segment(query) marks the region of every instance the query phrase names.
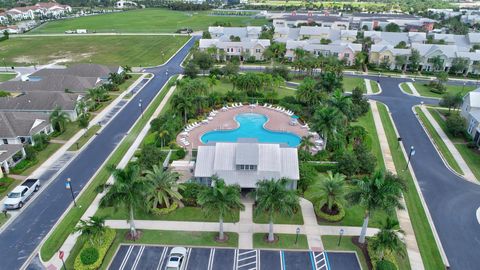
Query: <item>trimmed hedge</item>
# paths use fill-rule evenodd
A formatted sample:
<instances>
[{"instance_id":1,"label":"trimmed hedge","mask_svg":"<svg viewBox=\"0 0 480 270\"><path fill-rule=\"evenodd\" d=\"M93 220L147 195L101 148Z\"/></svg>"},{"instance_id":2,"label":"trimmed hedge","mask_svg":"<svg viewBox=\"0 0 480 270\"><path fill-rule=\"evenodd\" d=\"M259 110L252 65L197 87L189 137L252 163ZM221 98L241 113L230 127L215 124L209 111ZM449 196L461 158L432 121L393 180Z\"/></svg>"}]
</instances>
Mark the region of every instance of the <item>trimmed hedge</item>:
<instances>
[{"instance_id":1,"label":"trimmed hedge","mask_svg":"<svg viewBox=\"0 0 480 270\"><path fill-rule=\"evenodd\" d=\"M378 269L378 268L377 264L382 261L379 257L377 253L372 250L370 245L367 244L367 249L371 262L373 270L374 269ZM391 262L394 266L395 268L392 269L398 269L398 266L395 257L392 253L386 251L383 257L383 261L387 261ZM382 269L389 269L387 268L379 268Z\"/></svg>"},{"instance_id":2,"label":"trimmed hedge","mask_svg":"<svg viewBox=\"0 0 480 270\"><path fill-rule=\"evenodd\" d=\"M174 202L169 206L171 207L165 208L156 208L150 209L151 212L156 215L163 215L168 214L177 209L179 205L175 202Z\"/></svg>"},{"instance_id":3,"label":"trimmed hedge","mask_svg":"<svg viewBox=\"0 0 480 270\"><path fill-rule=\"evenodd\" d=\"M116 231L108 227L103 235L103 242L100 244L98 244L93 248L89 240L88 242L87 240L79 254L75 259L74 265L74 269L79 270L93 270L98 269L101 265L107 252L115 239ZM92 248L97 250L98 254L97 260L88 265L84 264L82 258L82 253L85 257L85 252L87 253L91 252Z\"/></svg>"},{"instance_id":4,"label":"trimmed hedge","mask_svg":"<svg viewBox=\"0 0 480 270\"><path fill-rule=\"evenodd\" d=\"M317 172L324 173L328 171L336 172L337 170L337 163L311 163L309 164L313 164Z\"/></svg>"},{"instance_id":5,"label":"trimmed hedge","mask_svg":"<svg viewBox=\"0 0 480 270\"><path fill-rule=\"evenodd\" d=\"M315 212L318 217L330 222L337 222L342 220L345 216L345 211L344 207L340 206L341 205L338 206L339 210L338 214L334 215L330 215L321 211L321 207L317 206L319 205L317 203L314 208Z\"/></svg>"},{"instance_id":6,"label":"trimmed hedge","mask_svg":"<svg viewBox=\"0 0 480 270\"><path fill-rule=\"evenodd\" d=\"M377 266L376 270L396 270L398 269L395 264L390 261L386 260L382 260L377 262Z\"/></svg>"},{"instance_id":7,"label":"trimmed hedge","mask_svg":"<svg viewBox=\"0 0 480 270\"><path fill-rule=\"evenodd\" d=\"M81 262L85 265L90 265L94 263L98 260L99 256L99 254L98 250L94 247L90 247L83 249L80 255Z\"/></svg>"}]
</instances>

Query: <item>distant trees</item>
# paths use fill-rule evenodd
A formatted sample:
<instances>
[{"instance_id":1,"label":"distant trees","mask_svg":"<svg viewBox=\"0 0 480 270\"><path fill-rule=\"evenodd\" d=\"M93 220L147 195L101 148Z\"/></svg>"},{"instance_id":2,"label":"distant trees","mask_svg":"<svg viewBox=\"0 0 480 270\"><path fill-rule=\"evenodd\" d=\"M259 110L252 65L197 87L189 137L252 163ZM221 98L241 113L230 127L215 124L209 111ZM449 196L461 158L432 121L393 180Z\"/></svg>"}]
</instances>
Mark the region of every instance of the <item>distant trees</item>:
<instances>
[{"instance_id":1,"label":"distant trees","mask_svg":"<svg viewBox=\"0 0 480 270\"><path fill-rule=\"evenodd\" d=\"M441 101L440 101L439 105L443 107L447 107L449 110L449 114L451 110L452 109L457 109L462 105L463 99L462 93L455 93L457 94L451 93L445 93L442 97Z\"/></svg>"},{"instance_id":2,"label":"distant trees","mask_svg":"<svg viewBox=\"0 0 480 270\"><path fill-rule=\"evenodd\" d=\"M419 51L415 49L413 49L411 50L410 61L410 67L411 71L418 71L418 70L420 66L421 57Z\"/></svg>"},{"instance_id":3,"label":"distant trees","mask_svg":"<svg viewBox=\"0 0 480 270\"><path fill-rule=\"evenodd\" d=\"M392 22L392 23L387 24L385 27L385 31L388 32L401 32L401 30L399 26L399 25L396 24Z\"/></svg>"}]
</instances>

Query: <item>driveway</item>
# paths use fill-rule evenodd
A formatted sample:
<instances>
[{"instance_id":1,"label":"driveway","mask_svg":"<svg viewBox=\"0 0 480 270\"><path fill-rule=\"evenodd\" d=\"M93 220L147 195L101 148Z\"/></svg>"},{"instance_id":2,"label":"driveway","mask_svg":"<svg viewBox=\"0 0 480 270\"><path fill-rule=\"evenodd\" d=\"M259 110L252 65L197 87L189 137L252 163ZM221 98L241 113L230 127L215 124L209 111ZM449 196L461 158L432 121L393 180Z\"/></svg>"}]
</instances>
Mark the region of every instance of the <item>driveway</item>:
<instances>
[{"instance_id":1,"label":"driveway","mask_svg":"<svg viewBox=\"0 0 480 270\"><path fill-rule=\"evenodd\" d=\"M65 190L64 182L68 177L72 178L73 189L76 194L85 187L91 178L126 134L140 115L138 105L140 98L143 104L148 105L168 80L169 76L182 71L180 64L183 60L194 43L193 38L165 65L146 70L155 74L154 78L127 104L121 110L92 142L70 162L58 176L51 180L51 184L42 191L16 218L0 235L0 253L1 269L20 269L30 256L35 251L42 240L52 228L72 202L71 195Z\"/></svg>"}]
</instances>

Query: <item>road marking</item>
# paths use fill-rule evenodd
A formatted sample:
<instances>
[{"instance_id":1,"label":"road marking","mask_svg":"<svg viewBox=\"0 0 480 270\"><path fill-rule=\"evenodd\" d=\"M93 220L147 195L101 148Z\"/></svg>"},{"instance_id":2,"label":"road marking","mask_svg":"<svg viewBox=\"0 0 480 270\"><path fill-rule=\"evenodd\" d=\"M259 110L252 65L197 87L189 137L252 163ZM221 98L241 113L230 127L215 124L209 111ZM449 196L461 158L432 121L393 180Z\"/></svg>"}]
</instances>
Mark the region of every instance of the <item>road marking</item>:
<instances>
[{"instance_id":1,"label":"road marking","mask_svg":"<svg viewBox=\"0 0 480 270\"><path fill-rule=\"evenodd\" d=\"M480 207L479 207L476 212L476 215L478 223L480 224Z\"/></svg>"},{"instance_id":2,"label":"road marking","mask_svg":"<svg viewBox=\"0 0 480 270\"><path fill-rule=\"evenodd\" d=\"M281 269L284 270L286 269L284 263L284 255L283 251L280 251L280 261Z\"/></svg>"},{"instance_id":3,"label":"road marking","mask_svg":"<svg viewBox=\"0 0 480 270\"><path fill-rule=\"evenodd\" d=\"M140 249L134 262L132 268L134 270L136 269L142 255L145 248L145 247L143 244L140 248Z\"/></svg>"},{"instance_id":4,"label":"road marking","mask_svg":"<svg viewBox=\"0 0 480 270\"><path fill-rule=\"evenodd\" d=\"M157 265L157 270L160 270L161 267L165 258L167 251L168 248L166 247L165 246L162 252L162 254L159 260L158 267Z\"/></svg>"},{"instance_id":5,"label":"road marking","mask_svg":"<svg viewBox=\"0 0 480 270\"><path fill-rule=\"evenodd\" d=\"M310 255L312 262L312 266L314 266L314 269L319 270L327 270L329 269L327 263L328 263L326 260L326 252L321 252L317 253L315 252L311 252Z\"/></svg>"},{"instance_id":6,"label":"road marking","mask_svg":"<svg viewBox=\"0 0 480 270\"><path fill-rule=\"evenodd\" d=\"M130 246L129 247L121 264L119 269L122 270L125 266L126 262L127 262L130 255L132 251L134 246L132 245Z\"/></svg>"},{"instance_id":7,"label":"road marking","mask_svg":"<svg viewBox=\"0 0 480 270\"><path fill-rule=\"evenodd\" d=\"M212 248L210 252L209 260L208 265L208 270L211 270L213 267L213 260L215 252L215 248Z\"/></svg>"},{"instance_id":8,"label":"road marking","mask_svg":"<svg viewBox=\"0 0 480 270\"><path fill-rule=\"evenodd\" d=\"M258 254L258 250L251 250L241 251L239 249L235 260L237 265L236 269L246 269L247 266L249 270L255 269L259 269L258 266L258 260L259 256Z\"/></svg>"},{"instance_id":9,"label":"road marking","mask_svg":"<svg viewBox=\"0 0 480 270\"><path fill-rule=\"evenodd\" d=\"M187 252L185 260L185 265L184 269L188 269L188 265L191 251L191 248L187 248Z\"/></svg>"}]
</instances>

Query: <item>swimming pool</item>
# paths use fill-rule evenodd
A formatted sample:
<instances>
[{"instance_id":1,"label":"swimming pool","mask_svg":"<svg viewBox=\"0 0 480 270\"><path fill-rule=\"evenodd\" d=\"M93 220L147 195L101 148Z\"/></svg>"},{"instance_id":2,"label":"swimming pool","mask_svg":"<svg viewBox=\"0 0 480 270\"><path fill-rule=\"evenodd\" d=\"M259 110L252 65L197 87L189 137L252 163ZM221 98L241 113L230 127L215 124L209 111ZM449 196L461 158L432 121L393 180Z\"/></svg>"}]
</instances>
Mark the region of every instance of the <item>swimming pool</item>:
<instances>
[{"instance_id":1,"label":"swimming pool","mask_svg":"<svg viewBox=\"0 0 480 270\"><path fill-rule=\"evenodd\" d=\"M201 136L201 140L204 144L211 142L235 142L240 138L254 138L258 140L258 142L265 143L285 143L292 147L296 147L300 144L301 138L293 133L287 132L276 132L265 129L264 126L268 119L265 115L253 113L243 113L236 116L235 119L239 124L239 128L232 130L221 130L208 132Z\"/></svg>"}]
</instances>

